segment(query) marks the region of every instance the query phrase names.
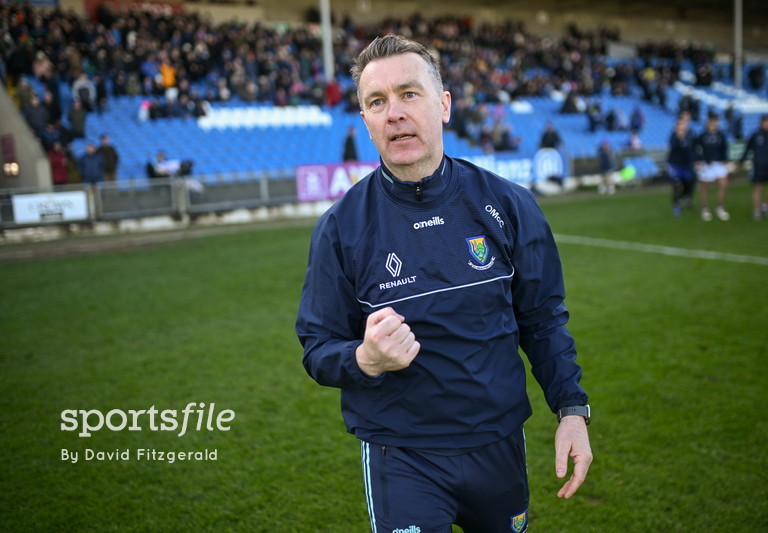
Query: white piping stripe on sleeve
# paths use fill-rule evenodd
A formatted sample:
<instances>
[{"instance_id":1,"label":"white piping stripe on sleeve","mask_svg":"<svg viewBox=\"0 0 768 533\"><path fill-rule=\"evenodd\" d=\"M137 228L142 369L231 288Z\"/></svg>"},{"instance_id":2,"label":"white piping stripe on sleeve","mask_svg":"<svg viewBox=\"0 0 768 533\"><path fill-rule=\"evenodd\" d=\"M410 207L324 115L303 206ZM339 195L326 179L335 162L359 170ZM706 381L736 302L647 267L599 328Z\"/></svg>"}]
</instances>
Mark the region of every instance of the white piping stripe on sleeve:
<instances>
[{"instance_id":1,"label":"white piping stripe on sleeve","mask_svg":"<svg viewBox=\"0 0 768 533\"><path fill-rule=\"evenodd\" d=\"M372 303L358 299L358 302L372 308L376 308L416 298L427 296L438 293L461 289L493 282L503 279L508 279L514 277L514 271L510 274L478 282L435 290L406 297L377 304Z\"/></svg>"},{"instance_id":2,"label":"white piping stripe on sleeve","mask_svg":"<svg viewBox=\"0 0 768 533\"><path fill-rule=\"evenodd\" d=\"M371 523L371 527L372 533L377 533L377 531L373 501L370 473L370 444L364 441L361 441L361 456L367 506Z\"/></svg>"}]
</instances>

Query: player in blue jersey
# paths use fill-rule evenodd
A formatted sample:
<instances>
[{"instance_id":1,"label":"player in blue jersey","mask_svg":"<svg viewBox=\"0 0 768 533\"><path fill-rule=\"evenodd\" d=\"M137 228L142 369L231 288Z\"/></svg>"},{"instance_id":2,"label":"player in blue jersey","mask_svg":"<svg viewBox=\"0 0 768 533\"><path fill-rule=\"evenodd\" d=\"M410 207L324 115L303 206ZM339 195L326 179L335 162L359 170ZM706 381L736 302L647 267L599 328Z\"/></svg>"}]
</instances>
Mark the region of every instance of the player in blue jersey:
<instances>
[{"instance_id":1,"label":"player in blue jersey","mask_svg":"<svg viewBox=\"0 0 768 533\"><path fill-rule=\"evenodd\" d=\"M667 160L669 176L673 186L673 215L680 217L683 211L684 202L693 207L693 198L696 179L694 168L695 155L694 150L695 139L689 128L690 117L685 115L678 118L669 139Z\"/></svg>"},{"instance_id":2,"label":"player in blue jersey","mask_svg":"<svg viewBox=\"0 0 768 533\"><path fill-rule=\"evenodd\" d=\"M561 265L551 230L530 191L470 163L443 154L442 125L450 121L451 95L443 89L438 63L421 44L389 34L373 41L357 58L351 71L358 89L364 123L381 157L381 167L357 183L318 220L311 240L307 272L296 324L307 372L320 384L340 388L342 413L348 431L360 439L364 482L372 532L450 533L452 523L469 533L523 532L527 530L529 497L523 424L532 413L526 390L526 371L518 349L524 350L558 424L555 434L555 469L557 477L565 478L572 460L572 474L557 494L569 499L583 483L592 460L587 428L589 412L573 339L568 330Z\"/></svg>"}]
</instances>

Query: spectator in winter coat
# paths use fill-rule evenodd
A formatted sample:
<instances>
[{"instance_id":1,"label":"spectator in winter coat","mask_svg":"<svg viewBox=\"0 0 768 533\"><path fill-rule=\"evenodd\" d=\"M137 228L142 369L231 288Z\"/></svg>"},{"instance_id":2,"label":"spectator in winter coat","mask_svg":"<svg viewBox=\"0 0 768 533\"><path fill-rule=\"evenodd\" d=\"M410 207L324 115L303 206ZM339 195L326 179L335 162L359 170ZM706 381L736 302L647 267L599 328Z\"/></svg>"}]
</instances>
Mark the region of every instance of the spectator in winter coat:
<instances>
[{"instance_id":1,"label":"spectator in winter coat","mask_svg":"<svg viewBox=\"0 0 768 533\"><path fill-rule=\"evenodd\" d=\"M100 144L96 151L96 153L101 155L104 161L104 179L107 181L116 181L116 172L119 160L119 156L115 148L111 143L108 135L103 133L100 137Z\"/></svg>"},{"instance_id":2,"label":"spectator in winter coat","mask_svg":"<svg viewBox=\"0 0 768 533\"><path fill-rule=\"evenodd\" d=\"M65 185L68 181L68 171L67 167L68 159L67 154L61 142L55 141L52 145L47 154L51 165L52 180L54 185Z\"/></svg>"},{"instance_id":3,"label":"spectator in winter coat","mask_svg":"<svg viewBox=\"0 0 768 533\"><path fill-rule=\"evenodd\" d=\"M94 144L89 142L86 147L86 153L80 157L78 164L78 168L82 177L83 183L94 185L104 181L104 171L105 167L104 160L101 154L96 153L96 148Z\"/></svg>"},{"instance_id":4,"label":"spectator in winter coat","mask_svg":"<svg viewBox=\"0 0 768 533\"><path fill-rule=\"evenodd\" d=\"M95 108L97 100L97 92L95 84L89 79L87 74L82 72L72 84L72 93L74 101L78 101L87 112L93 111Z\"/></svg>"},{"instance_id":5,"label":"spectator in winter coat","mask_svg":"<svg viewBox=\"0 0 768 533\"><path fill-rule=\"evenodd\" d=\"M30 101L28 106L22 108L22 113L28 124L36 136L40 136L50 119L49 113L45 106L42 105L39 98L36 94L32 94Z\"/></svg>"},{"instance_id":6,"label":"spectator in winter coat","mask_svg":"<svg viewBox=\"0 0 768 533\"><path fill-rule=\"evenodd\" d=\"M78 100L74 100L71 108L68 113L67 117L70 123L71 128L70 130L73 137L81 139L85 137L85 125L87 113Z\"/></svg>"}]
</instances>

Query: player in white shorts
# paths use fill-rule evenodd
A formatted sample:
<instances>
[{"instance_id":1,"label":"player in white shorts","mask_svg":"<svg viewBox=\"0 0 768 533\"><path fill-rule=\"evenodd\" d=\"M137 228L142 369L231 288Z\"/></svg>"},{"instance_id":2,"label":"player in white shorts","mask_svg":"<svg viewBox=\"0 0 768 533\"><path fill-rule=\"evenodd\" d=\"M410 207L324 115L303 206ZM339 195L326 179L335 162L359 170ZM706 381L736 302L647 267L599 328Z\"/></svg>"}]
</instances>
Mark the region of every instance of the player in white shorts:
<instances>
[{"instance_id":1,"label":"player in white shorts","mask_svg":"<svg viewBox=\"0 0 768 533\"><path fill-rule=\"evenodd\" d=\"M721 162L714 162L710 163L704 163L700 166L698 176L700 182L713 182L719 179L727 178L729 173L726 165Z\"/></svg>"},{"instance_id":2,"label":"player in white shorts","mask_svg":"<svg viewBox=\"0 0 768 533\"><path fill-rule=\"evenodd\" d=\"M728 168L726 164L728 160L728 145L725 136L719 128L719 118L715 115L710 115L707 120L706 128L697 138L695 143L696 167L700 186L701 216L703 221L710 221L712 217L709 204L709 192L713 182L717 182L717 204L715 212L718 218L724 221L729 220L730 216L724 207L729 174Z\"/></svg>"}]
</instances>

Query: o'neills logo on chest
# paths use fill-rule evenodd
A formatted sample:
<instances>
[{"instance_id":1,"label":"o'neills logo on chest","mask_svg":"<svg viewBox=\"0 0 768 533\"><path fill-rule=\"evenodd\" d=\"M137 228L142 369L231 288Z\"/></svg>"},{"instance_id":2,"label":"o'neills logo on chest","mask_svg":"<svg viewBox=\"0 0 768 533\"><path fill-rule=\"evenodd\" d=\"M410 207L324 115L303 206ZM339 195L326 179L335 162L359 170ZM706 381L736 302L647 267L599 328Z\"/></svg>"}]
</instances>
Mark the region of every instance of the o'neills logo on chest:
<instances>
[{"instance_id":1,"label":"o'neills logo on chest","mask_svg":"<svg viewBox=\"0 0 768 533\"><path fill-rule=\"evenodd\" d=\"M443 218L439 216L433 216L432 219L424 221L414 223L413 228L417 230L419 229L436 226L446 224Z\"/></svg>"}]
</instances>

